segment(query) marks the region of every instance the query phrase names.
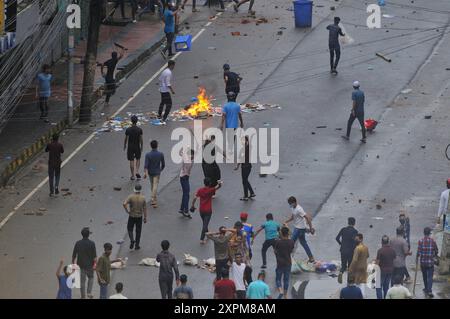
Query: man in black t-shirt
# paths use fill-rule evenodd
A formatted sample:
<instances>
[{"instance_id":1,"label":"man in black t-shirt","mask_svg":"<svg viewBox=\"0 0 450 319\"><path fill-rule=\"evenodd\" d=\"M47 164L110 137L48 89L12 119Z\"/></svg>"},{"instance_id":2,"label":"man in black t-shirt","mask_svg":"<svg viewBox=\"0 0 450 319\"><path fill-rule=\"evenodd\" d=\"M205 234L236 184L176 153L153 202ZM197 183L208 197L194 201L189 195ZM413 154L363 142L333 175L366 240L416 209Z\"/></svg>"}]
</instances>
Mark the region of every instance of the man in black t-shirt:
<instances>
[{"instance_id":1,"label":"man in black t-shirt","mask_svg":"<svg viewBox=\"0 0 450 319\"><path fill-rule=\"evenodd\" d=\"M339 17L335 17L334 20L334 24L331 24L327 26L327 30L329 31L329 41L330 59L330 63L331 73L337 74L337 66L340 59L340 51L339 36L345 36L345 34L343 33L341 28L339 27L340 19ZM333 58L336 56L336 59Z\"/></svg>"},{"instance_id":2,"label":"man in black t-shirt","mask_svg":"<svg viewBox=\"0 0 450 319\"><path fill-rule=\"evenodd\" d=\"M59 134L54 134L52 137L52 142L47 145L45 151L49 153L48 167L48 171L50 191L50 198L55 194L59 194L59 186L61 166L62 163L61 156L64 152L64 149L62 144L58 142L59 138Z\"/></svg>"},{"instance_id":3,"label":"man in black t-shirt","mask_svg":"<svg viewBox=\"0 0 450 319\"><path fill-rule=\"evenodd\" d=\"M289 237L289 228L283 227L281 230L281 239L275 241L274 246L274 250L276 257L277 264L276 271L276 286L279 291L278 299L287 299L287 295L292 264L291 254L292 254L295 246L295 242ZM283 288L282 285L282 276L283 278Z\"/></svg>"},{"instance_id":4,"label":"man in black t-shirt","mask_svg":"<svg viewBox=\"0 0 450 319\"><path fill-rule=\"evenodd\" d=\"M129 179L134 180L136 176L138 180L142 178L139 173L140 161L141 156L143 147L143 133L142 129L137 126L138 118L134 114L131 118L132 126L126 129L125 135L124 146L124 151L127 150L127 158L130 162L131 178ZM128 143L128 149L126 148Z\"/></svg>"},{"instance_id":5,"label":"man in black t-shirt","mask_svg":"<svg viewBox=\"0 0 450 319\"><path fill-rule=\"evenodd\" d=\"M237 73L230 71L230 65L228 64L224 64L223 66L224 74L225 88L225 92L228 97L228 92L232 92L235 94L235 98L237 98L237 96L240 91L240 83L242 79Z\"/></svg>"},{"instance_id":6,"label":"man in black t-shirt","mask_svg":"<svg viewBox=\"0 0 450 319\"><path fill-rule=\"evenodd\" d=\"M338 282L342 284L342 279L343 273L347 270L351 263L353 258L353 253L356 246L355 238L358 233L354 226L356 222L354 217L348 217L348 226L341 229L336 238L336 240L340 246L341 260L341 269L338 278Z\"/></svg>"},{"instance_id":7,"label":"man in black t-shirt","mask_svg":"<svg viewBox=\"0 0 450 319\"><path fill-rule=\"evenodd\" d=\"M115 70L119 60L123 58L123 50L125 50L121 48L120 56L116 51L112 52L112 57L108 60L102 64L101 69L102 76L105 78L105 93L106 95L105 104L108 105L111 96L114 95L116 87L116 82L114 76ZM106 74L105 75L104 69L106 66L107 70Z\"/></svg>"}]
</instances>

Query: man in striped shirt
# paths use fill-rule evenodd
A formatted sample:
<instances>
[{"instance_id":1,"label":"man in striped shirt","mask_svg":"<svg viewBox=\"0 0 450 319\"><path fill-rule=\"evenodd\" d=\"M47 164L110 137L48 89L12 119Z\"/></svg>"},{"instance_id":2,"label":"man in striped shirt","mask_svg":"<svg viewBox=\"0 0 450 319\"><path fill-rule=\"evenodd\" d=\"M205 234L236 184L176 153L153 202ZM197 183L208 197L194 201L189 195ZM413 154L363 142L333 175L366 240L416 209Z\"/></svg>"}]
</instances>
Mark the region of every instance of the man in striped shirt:
<instances>
[{"instance_id":1,"label":"man in striped shirt","mask_svg":"<svg viewBox=\"0 0 450 319\"><path fill-rule=\"evenodd\" d=\"M438 248L436 242L430 237L431 233L431 228L427 227L424 230L424 238L420 239L418 243L417 256L417 260L421 259L420 260L420 264L424 283L425 288L423 290L426 296L433 298L434 296L432 292L433 277L434 269L434 259L438 254Z\"/></svg>"}]
</instances>

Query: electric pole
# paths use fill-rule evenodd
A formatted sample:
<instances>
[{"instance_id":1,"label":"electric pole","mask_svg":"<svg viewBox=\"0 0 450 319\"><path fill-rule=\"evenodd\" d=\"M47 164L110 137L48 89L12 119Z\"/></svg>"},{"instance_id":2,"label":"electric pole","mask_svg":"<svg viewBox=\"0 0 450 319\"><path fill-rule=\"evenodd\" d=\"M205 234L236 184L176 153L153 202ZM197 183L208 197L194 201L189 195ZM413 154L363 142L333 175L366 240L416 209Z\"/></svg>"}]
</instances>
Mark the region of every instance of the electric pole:
<instances>
[{"instance_id":1,"label":"electric pole","mask_svg":"<svg viewBox=\"0 0 450 319\"><path fill-rule=\"evenodd\" d=\"M89 12L89 19L88 36L86 52L84 63L84 74L83 79L79 121L81 123L88 123L91 119L92 106L94 87L96 68L97 52L100 28L103 17L105 0L96 0L94 1L90 1Z\"/></svg>"}]
</instances>

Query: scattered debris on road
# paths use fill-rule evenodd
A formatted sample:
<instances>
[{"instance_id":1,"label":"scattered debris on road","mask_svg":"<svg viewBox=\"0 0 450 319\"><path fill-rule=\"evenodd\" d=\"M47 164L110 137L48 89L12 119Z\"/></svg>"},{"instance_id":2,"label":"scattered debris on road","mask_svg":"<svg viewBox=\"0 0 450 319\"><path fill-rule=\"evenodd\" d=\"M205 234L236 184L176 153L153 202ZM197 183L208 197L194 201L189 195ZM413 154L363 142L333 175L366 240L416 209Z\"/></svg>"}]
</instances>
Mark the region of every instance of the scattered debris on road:
<instances>
[{"instance_id":1,"label":"scattered debris on road","mask_svg":"<svg viewBox=\"0 0 450 319\"><path fill-rule=\"evenodd\" d=\"M427 119L431 119L432 116L431 115L427 115L423 118Z\"/></svg>"},{"instance_id":2,"label":"scattered debris on road","mask_svg":"<svg viewBox=\"0 0 450 319\"><path fill-rule=\"evenodd\" d=\"M230 33L232 34L230 35L235 36L240 36L241 35L239 31L235 31Z\"/></svg>"},{"instance_id":3,"label":"scattered debris on road","mask_svg":"<svg viewBox=\"0 0 450 319\"><path fill-rule=\"evenodd\" d=\"M113 221L107 221L105 225L110 225L114 223Z\"/></svg>"},{"instance_id":4,"label":"scattered debris on road","mask_svg":"<svg viewBox=\"0 0 450 319\"><path fill-rule=\"evenodd\" d=\"M378 204L377 203L376 207L378 210L382 209L382 205Z\"/></svg>"},{"instance_id":5,"label":"scattered debris on road","mask_svg":"<svg viewBox=\"0 0 450 319\"><path fill-rule=\"evenodd\" d=\"M191 254L184 254L184 258L183 262L185 265L196 266L198 265L198 258L195 257L190 255Z\"/></svg>"},{"instance_id":6,"label":"scattered debris on road","mask_svg":"<svg viewBox=\"0 0 450 319\"><path fill-rule=\"evenodd\" d=\"M120 187L114 187L113 189L116 191L120 191L123 189Z\"/></svg>"},{"instance_id":7,"label":"scattered debris on road","mask_svg":"<svg viewBox=\"0 0 450 319\"><path fill-rule=\"evenodd\" d=\"M377 52L376 55L378 57L379 57L387 62L389 62L389 63L393 61L382 54Z\"/></svg>"},{"instance_id":8,"label":"scattered debris on road","mask_svg":"<svg viewBox=\"0 0 450 319\"><path fill-rule=\"evenodd\" d=\"M156 258L144 258L137 264L140 265L148 266L159 267L160 265L160 263L156 261Z\"/></svg>"},{"instance_id":9,"label":"scattered debris on road","mask_svg":"<svg viewBox=\"0 0 450 319\"><path fill-rule=\"evenodd\" d=\"M405 89L400 92L403 94L407 94L413 91L411 90L413 89L407 88L409 89Z\"/></svg>"}]
</instances>

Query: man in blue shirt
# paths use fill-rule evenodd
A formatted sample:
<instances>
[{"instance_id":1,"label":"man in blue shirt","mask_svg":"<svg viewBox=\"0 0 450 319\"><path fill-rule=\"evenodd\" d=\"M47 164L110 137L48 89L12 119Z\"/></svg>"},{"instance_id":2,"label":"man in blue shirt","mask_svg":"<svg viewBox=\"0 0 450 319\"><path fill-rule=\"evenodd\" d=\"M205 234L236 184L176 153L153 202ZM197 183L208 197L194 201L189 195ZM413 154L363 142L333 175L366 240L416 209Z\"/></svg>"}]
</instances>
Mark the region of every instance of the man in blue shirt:
<instances>
[{"instance_id":1,"label":"man in blue shirt","mask_svg":"<svg viewBox=\"0 0 450 319\"><path fill-rule=\"evenodd\" d=\"M366 130L364 122L364 107L365 97L364 92L360 89L360 85L359 81L354 81L353 84L354 91L352 93L352 98L353 104L351 113L348 121L347 128L347 134L341 137L348 141L349 139L352 125L355 119L358 119L362 130L362 137L361 142L366 144Z\"/></svg>"},{"instance_id":2,"label":"man in blue shirt","mask_svg":"<svg viewBox=\"0 0 450 319\"><path fill-rule=\"evenodd\" d=\"M273 216L270 212L266 216L266 221L256 232L252 241L252 245L254 239L264 228L265 232L265 240L262 247L262 256L263 264L261 268L265 269L267 264L266 255L267 251L271 246L274 247L275 241L279 238L280 224L277 222L273 221Z\"/></svg>"},{"instance_id":3,"label":"man in blue shirt","mask_svg":"<svg viewBox=\"0 0 450 319\"><path fill-rule=\"evenodd\" d=\"M166 53L168 50L168 57L170 58L174 55L172 51L172 43L174 39L175 33L175 25L176 15L178 11L173 3L169 2L168 5L168 9L164 11L164 22L165 24L164 31L166 35L167 43L165 47L161 52L162 56L166 59Z\"/></svg>"},{"instance_id":4,"label":"man in blue shirt","mask_svg":"<svg viewBox=\"0 0 450 319\"><path fill-rule=\"evenodd\" d=\"M53 78L51 71L50 66L46 64L43 67L43 72L39 73L37 77L38 84L36 88L36 95L39 99L39 103L41 114L39 119L45 119L45 122L48 122L48 100L51 95L51 82Z\"/></svg>"},{"instance_id":5,"label":"man in blue shirt","mask_svg":"<svg viewBox=\"0 0 450 319\"><path fill-rule=\"evenodd\" d=\"M265 273L266 272L262 271L258 274L258 280L254 281L248 286L247 293L247 299L272 299L269 286L265 283Z\"/></svg>"},{"instance_id":6,"label":"man in blue shirt","mask_svg":"<svg viewBox=\"0 0 450 319\"><path fill-rule=\"evenodd\" d=\"M230 91L227 95L228 101L223 107L222 112L221 130L223 130L225 124L225 133L227 141L227 153L231 158L232 150L234 149L235 133L234 131L239 127L239 121L240 123L240 127L243 128L243 122L240 104L236 103L236 94Z\"/></svg>"},{"instance_id":7,"label":"man in blue shirt","mask_svg":"<svg viewBox=\"0 0 450 319\"><path fill-rule=\"evenodd\" d=\"M360 288L355 285L355 281L353 276L349 274L348 281L348 286L340 290L340 299L363 299L363 296Z\"/></svg>"},{"instance_id":8,"label":"man in blue shirt","mask_svg":"<svg viewBox=\"0 0 450 319\"><path fill-rule=\"evenodd\" d=\"M152 151L147 153L145 157L144 176L145 180L149 175L151 186L151 203L153 208L157 208L157 188L159 183L160 175L165 167L164 153L157 151L158 145L158 141L154 140L150 143Z\"/></svg>"}]
</instances>

